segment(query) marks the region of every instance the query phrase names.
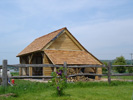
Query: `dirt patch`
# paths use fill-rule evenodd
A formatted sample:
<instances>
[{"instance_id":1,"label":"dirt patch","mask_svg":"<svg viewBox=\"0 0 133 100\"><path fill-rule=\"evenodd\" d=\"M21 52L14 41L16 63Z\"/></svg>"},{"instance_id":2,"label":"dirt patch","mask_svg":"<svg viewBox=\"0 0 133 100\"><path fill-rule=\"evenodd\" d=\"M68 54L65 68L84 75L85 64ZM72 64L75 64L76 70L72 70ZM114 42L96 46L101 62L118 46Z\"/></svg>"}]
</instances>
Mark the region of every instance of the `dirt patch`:
<instances>
[{"instance_id":1,"label":"dirt patch","mask_svg":"<svg viewBox=\"0 0 133 100\"><path fill-rule=\"evenodd\" d=\"M23 79L25 80L32 81L30 82L35 82L48 83L49 80L50 82L50 79L44 79L46 80L40 79ZM91 83L91 81L96 82L101 82L102 81L107 82L109 80L106 78L102 78L99 80L90 80ZM133 82L133 80L129 80L121 79L111 79L112 81L116 80L121 81L126 81Z\"/></svg>"},{"instance_id":2,"label":"dirt patch","mask_svg":"<svg viewBox=\"0 0 133 100\"><path fill-rule=\"evenodd\" d=\"M44 79L46 80L40 79L23 79L26 80L33 82L38 82L45 83L49 83L47 82L51 79Z\"/></svg>"}]
</instances>

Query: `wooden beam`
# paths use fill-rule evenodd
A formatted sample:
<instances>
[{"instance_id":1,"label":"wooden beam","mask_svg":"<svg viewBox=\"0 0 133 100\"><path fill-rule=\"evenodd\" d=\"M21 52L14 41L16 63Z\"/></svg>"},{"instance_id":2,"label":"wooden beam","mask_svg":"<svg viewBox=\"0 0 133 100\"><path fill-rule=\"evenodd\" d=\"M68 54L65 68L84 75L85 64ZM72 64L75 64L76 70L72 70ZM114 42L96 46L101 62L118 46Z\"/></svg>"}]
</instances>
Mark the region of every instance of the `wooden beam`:
<instances>
[{"instance_id":1,"label":"wooden beam","mask_svg":"<svg viewBox=\"0 0 133 100\"><path fill-rule=\"evenodd\" d=\"M19 68L19 76L23 75L22 74L22 68ZM19 57L19 61L21 65L22 63L22 57Z\"/></svg>"},{"instance_id":2,"label":"wooden beam","mask_svg":"<svg viewBox=\"0 0 133 100\"><path fill-rule=\"evenodd\" d=\"M32 76L33 72L33 70L32 66L29 66L29 76ZM33 53L29 56L29 64L31 64L32 63Z\"/></svg>"},{"instance_id":3,"label":"wooden beam","mask_svg":"<svg viewBox=\"0 0 133 100\"><path fill-rule=\"evenodd\" d=\"M32 76L32 71L33 73L32 67L29 67L29 76Z\"/></svg>"},{"instance_id":4,"label":"wooden beam","mask_svg":"<svg viewBox=\"0 0 133 100\"><path fill-rule=\"evenodd\" d=\"M29 57L29 64L31 64L32 63L33 53L27 57Z\"/></svg>"},{"instance_id":5,"label":"wooden beam","mask_svg":"<svg viewBox=\"0 0 133 100\"><path fill-rule=\"evenodd\" d=\"M95 73L98 74L98 68L95 68ZM99 80L99 77L97 76L95 76L95 80Z\"/></svg>"},{"instance_id":6,"label":"wooden beam","mask_svg":"<svg viewBox=\"0 0 133 100\"><path fill-rule=\"evenodd\" d=\"M111 74L111 76L133 76L133 73L123 73L121 74Z\"/></svg>"},{"instance_id":7,"label":"wooden beam","mask_svg":"<svg viewBox=\"0 0 133 100\"><path fill-rule=\"evenodd\" d=\"M61 65L57 65L49 64L17 64L15 65L9 65L7 66L18 67L23 67L21 68L26 67L63 67Z\"/></svg>"},{"instance_id":8,"label":"wooden beam","mask_svg":"<svg viewBox=\"0 0 133 100\"><path fill-rule=\"evenodd\" d=\"M16 64L14 65L9 65L7 66L18 67L31 67L29 66L34 67L63 67L61 65L57 65L49 64ZM83 65L81 66L66 66L69 68L80 68L91 67L89 68L93 67L97 67L95 68L102 67L106 67L102 65Z\"/></svg>"},{"instance_id":9,"label":"wooden beam","mask_svg":"<svg viewBox=\"0 0 133 100\"><path fill-rule=\"evenodd\" d=\"M69 66L67 67L74 68L79 68L92 67L107 67L104 65L82 65L78 66Z\"/></svg>"},{"instance_id":10,"label":"wooden beam","mask_svg":"<svg viewBox=\"0 0 133 100\"><path fill-rule=\"evenodd\" d=\"M18 67L31 67L29 66L34 67L63 67L61 65L57 65L49 64L16 64L14 65L9 65L7 66ZM89 68L93 67L91 68L95 67L97 68L100 67L106 67L103 65L82 65L80 66L66 66L69 68L82 68L91 67Z\"/></svg>"},{"instance_id":11,"label":"wooden beam","mask_svg":"<svg viewBox=\"0 0 133 100\"><path fill-rule=\"evenodd\" d=\"M23 75L22 74L22 68L20 66L19 71L19 76Z\"/></svg>"}]
</instances>

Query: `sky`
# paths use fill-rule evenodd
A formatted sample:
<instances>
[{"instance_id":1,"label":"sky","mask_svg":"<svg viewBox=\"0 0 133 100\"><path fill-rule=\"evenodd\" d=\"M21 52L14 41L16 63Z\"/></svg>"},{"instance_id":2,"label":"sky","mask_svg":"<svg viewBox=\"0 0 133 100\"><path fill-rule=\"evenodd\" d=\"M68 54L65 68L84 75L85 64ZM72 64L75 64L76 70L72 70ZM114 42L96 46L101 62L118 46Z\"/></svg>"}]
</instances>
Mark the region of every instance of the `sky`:
<instances>
[{"instance_id":1,"label":"sky","mask_svg":"<svg viewBox=\"0 0 133 100\"><path fill-rule=\"evenodd\" d=\"M7 59L9 64L19 64L19 59L15 56L21 51L35 39L46 34L61 28L66 27L88 51L101 60L112 60L119 56L123 56L127 59L131 59L131 53L133 53L133 0L0 0L0 64L2 64L2 60Z\"/></svg>"}]
</instances>

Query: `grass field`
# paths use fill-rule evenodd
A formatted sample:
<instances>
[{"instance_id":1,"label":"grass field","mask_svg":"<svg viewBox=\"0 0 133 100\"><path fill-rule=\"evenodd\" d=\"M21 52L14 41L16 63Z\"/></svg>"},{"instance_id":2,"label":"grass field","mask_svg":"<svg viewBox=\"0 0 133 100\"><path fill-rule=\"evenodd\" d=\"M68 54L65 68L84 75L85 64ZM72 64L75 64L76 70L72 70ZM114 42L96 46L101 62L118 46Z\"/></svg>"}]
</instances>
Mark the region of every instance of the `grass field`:
<instances>
[{"instance_id":1,"label":"grass field","mask_svg":"<svg viewBox=\"0 0 133 100\"><path fill-rule=\"evenodd\" d=\"M132 95L133 91L133 82L127 82L113 81L110 85L106 82L83 82L73 83L69 83L67 88L66 88L64 92L65 92L64 96L58 97L55 93L55 91L53 87L49 86L49 84L47 83L43 83L33 82L21 80L15 80L16 84L15 86L11 87L4 88L0 87L0 94L14 93L15 95L16 96L4 97L0 97L0 100L131 100Z\"/></svg>"},{"instance_id":2,"label":"grass field","mask_svg":"<svg viewBox=\"0 0 133 100\"><path fill-rule=\"evenodd\" d=\"M129 80L133 80L133 76L111 76L112 79L118 79ZM102 78L107 78L107 76L102 76Z\"/></svg>"}]
</instances>

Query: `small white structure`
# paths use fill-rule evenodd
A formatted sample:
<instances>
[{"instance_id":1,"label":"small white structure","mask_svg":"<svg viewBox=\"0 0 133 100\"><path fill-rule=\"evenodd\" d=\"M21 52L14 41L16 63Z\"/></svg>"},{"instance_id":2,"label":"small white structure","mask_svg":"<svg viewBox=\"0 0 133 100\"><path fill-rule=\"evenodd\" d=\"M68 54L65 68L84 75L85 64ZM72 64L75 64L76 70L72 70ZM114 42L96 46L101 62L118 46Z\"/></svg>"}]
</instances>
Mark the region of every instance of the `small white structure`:
<instances>
[{"instance_id":1,"label":"small white structure","mask_svg":"<svg viewBox=\"0 0 133 100\"><path fill-rule=\"evenodd\" d=\"M9 70L7 72L8 80L11 76L11 74ZM4 70L0 69L0 76L1 78L2 76L2 71ZM0 77L0 84L1 84L2 80Z\"/></svg>"}]
</instances>

